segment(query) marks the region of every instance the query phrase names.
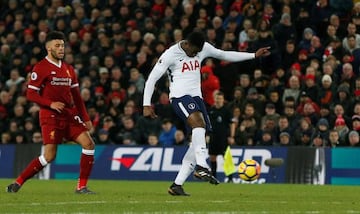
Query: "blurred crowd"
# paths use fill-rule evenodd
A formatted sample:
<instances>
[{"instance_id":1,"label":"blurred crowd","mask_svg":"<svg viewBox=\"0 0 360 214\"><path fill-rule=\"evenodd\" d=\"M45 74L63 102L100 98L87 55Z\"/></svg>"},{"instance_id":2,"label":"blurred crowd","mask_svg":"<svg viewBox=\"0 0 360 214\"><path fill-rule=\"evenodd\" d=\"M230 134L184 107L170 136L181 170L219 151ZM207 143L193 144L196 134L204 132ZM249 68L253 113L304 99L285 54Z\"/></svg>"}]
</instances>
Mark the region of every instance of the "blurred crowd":
<instances>
[{"instance_id":1,"label":"blurred crowd","mask_svg":"<svg viewBox=\"0 0 360 214\"><path fill-rule=\"evenodd\" d=\"M291 145L325 147L348 146L359 146L360 118L360 2L350 0L170 0L87 0L0 0L0 123L1 143L41 143L41 134L38 119L39 106L26 101L26 82L34 64L45 56L44 42L48 32L54 30L63 31L67 37L64 61L74 66L79 78L81 93L94 126L91 132L98 144L149 145L155 146L184 145L188 144L185 129L170 107L168 93L168 80L165 75L157 85L153 99L154 107L159 118L152 120L141 115L144 84L152 67L163 51L171 45L183 39L195 29L203 31L210 43L216 47L226 50L255 52L259 47L270 46L271 56L238 63L232 63L210 59L205 60L201 71L204 99L209 108L213 106L215 94L219 91L224 92L226 108L233 114L232 123L235 130L235 144L253 146Z\"/></svg>"}]
</instances>

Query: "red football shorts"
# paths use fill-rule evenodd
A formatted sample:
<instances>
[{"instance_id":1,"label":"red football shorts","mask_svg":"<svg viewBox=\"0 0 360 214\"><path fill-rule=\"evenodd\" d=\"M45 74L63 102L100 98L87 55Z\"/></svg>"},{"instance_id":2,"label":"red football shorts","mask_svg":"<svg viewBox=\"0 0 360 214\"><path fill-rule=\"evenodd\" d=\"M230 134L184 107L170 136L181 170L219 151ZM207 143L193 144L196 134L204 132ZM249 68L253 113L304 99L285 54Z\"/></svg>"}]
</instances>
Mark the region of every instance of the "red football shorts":
<instances>
[{"instance_id":1,"label":"red football shorts","mask_svg":"<svg viewBox=\"0 0 360 214\"><path fill-rule=\"evenodd\" d=\"M41 119L40 123L42 132L43 144L58 144L62 143L63 140L70 140L75 141L76 138L83 132L88 131L84 123L79 116L70 116L68 117L63 117L59 118L53 117L41 118Z\"/></svg>"}]
</instances>

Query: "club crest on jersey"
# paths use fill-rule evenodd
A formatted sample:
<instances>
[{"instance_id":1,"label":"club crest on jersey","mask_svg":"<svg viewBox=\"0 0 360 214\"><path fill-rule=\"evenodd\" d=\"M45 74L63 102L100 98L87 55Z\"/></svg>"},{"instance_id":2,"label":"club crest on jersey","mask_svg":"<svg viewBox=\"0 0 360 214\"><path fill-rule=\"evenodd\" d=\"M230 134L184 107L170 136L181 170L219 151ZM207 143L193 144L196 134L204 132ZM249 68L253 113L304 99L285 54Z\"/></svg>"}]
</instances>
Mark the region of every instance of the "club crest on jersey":
<instances>
[{"instance_id":1,"label":"club crest on jersey","mask_svg":"<svg viewBox=\"0 0 360 214\"><path fill-rule=\"evenodd\" d=\"M200 64L198 60L189 60L191 61L183 62L182 68L182 72L188 71L192 71L199 70L200 68Z\"/></svg>"},{"instance_id":2,"label":"club crest on jersey","mask_svg":"<svg viewBox=\"0 0 360 214\"><path fill-rule=\"evenodd\" d=\"M37 78L37 73L36 72L32 72L31 74L31 78L30 76L31 80L36 80Z\"/></svg>"},{"instance_id":3,"label":"club crest on jersey","mask_svg":"<svg viewBox=\"0 0 360 214\"><path fill-rule=\"evenodd\" d=\"M194 103L190 103L189 105L188 103L188 108L191 109L195 109L195 104Z\"/></svg>"}]
</instances>

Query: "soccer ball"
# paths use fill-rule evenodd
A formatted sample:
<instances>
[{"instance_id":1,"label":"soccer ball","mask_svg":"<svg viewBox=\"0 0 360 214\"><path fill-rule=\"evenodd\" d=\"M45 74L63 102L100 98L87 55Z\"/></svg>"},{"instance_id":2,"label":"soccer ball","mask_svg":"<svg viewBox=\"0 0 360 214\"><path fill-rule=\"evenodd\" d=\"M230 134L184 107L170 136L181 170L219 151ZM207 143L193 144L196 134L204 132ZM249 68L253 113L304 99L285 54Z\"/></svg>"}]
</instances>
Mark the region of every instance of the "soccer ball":
<instances>
[{"instance_id":1,"label":"soccer ball","mask_svg":"<svg viewBox=\"0 0 360 214\"><path fill-rule=\"evenodd\" d=\"M247 181L253 181L257 179L260 175L261 169L260 164L256 161L252 159L246 159L248 160L243 160L239 165L238 170L239 176L242 180Z\"/></svg>"}]
</instances>

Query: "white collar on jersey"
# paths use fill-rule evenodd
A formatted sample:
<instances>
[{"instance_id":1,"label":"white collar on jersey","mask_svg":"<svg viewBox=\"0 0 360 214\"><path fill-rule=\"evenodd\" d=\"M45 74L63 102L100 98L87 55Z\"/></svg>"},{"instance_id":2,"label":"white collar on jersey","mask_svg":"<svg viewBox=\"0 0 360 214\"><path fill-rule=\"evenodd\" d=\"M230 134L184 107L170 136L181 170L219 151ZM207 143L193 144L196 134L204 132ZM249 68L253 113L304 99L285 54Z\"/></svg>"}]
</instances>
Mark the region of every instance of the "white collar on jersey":
<instances>
[{"instance_id":1,"label":"white collar on jersey","mask_svg":"<svg viewBox=\"0 0 360 214\"><path fill-rule=\"evenodd\" d=\"M47 61L56 66L60 68L62 64L62 61L60 60L59 64L56 63L49 59L47 55L46 57L45 57Z\"/></svg>"}]
</instances>

